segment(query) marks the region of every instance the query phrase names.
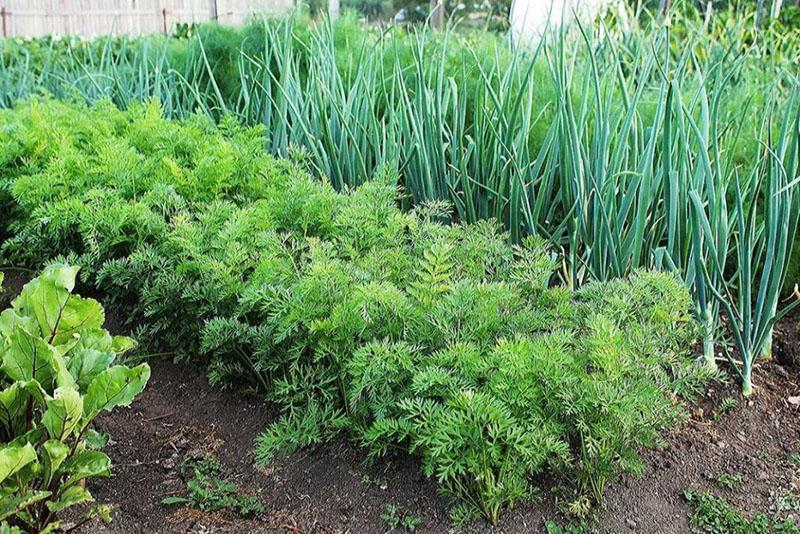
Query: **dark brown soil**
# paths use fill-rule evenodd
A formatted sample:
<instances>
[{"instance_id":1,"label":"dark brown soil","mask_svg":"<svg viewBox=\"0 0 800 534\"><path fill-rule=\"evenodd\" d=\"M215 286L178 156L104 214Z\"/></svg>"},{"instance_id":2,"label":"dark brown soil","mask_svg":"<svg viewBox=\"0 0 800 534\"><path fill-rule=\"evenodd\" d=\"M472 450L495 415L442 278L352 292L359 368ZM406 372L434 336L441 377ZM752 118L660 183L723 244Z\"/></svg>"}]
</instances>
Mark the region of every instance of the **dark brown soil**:
<instances>
[{"instance_id":1,"label":"dark brown soil","mask_svg":"<svg viewBox=\"0 0 800 534\"><path fill-rule=\"evenodd\" d=\"M665 450L645 452L647 468L642 479L627 477L609 489L606 503L600 515L601 523L610 525L614 532L688 532L687 509L681 494L687 489L709 489L728 499L735 509L748 515L768 511L778 497L789 488L795 488L800 481L798 467L789 458L800 450L800 407L789 402L790 397L800 394L800 370L769 363L757 369L754 382L760 386L750 400L743 399L735 385L712 387L705 397L693 405L691 418L684 426L668 435L669 446ZM735 489L724 489L717 480L722 473L742 476L742 483ZM721 402L727 398L736 399L738 406L724 413Z\"/></svg>"},{"instance_id":2,"label":"dark brown soil","mask_svg":"<svg viewBox=\"0 0 800 534\"><path fill-rule=\"evenodd\" d=\"M23 286L31 279L32 275L26 270L2 270L3 278L2 291L0 291L0 312L9 305L11 300L21 291Z\"/></svg>"},{"instance_id":3,"label":"dark brown soil","mask_svg":"<svg viewBox=\"0 0 800 534\"><path fill-rule=\"evenodd\" d=\"M97 425L116 440L108 450L115 464L113 479L94 482L91 488L99 501L115 504L115 519L108 532L286 531L291 532L382 532L387 529L380 515L390 503L422 519L421 532L447 532L449 528L447 501L436 494L434 482L424 478L413 459L397 459L366 468L364 451L342 439L312 451L300 452L262 472L253 467L253 440L275 416L269 406L240 394L222 392L208 385L201 371L166 361L154 361L151 383L133 408L103 417ZM691 418L683 427L668 434L668 448L644 453L646 468L642 479L628 476L608 488L605 504L591 523L611 532L675 533L688 532L688 507L681 496L686 489L710 489L727 498L740 511L749 515L768 510L780 493L798 482L798 470L787 461L790 454L800 452L800 407L790 404L789 397L800 395L800 370L771 363L758 368L756 383L761 385L751 400L742 400L735 385L715 385L692 408ZM263 501L270 513L249 522L224 514L209 514L161 505L161 498L185 489L176 472L181 460L210 454L219 458L231 480ZM540 532L546 520L564 521L557 496L546 494L537 502L524 504L504 514L496 532ZM743 484L732 490L721 487L716 479L723 473L742 476ZM720 414L720 402L731 396L740 406ZM489 526L479 521L466 530L485 533Z\"/></svg>"},{"instance_id":4,"label":"dark brown soil","mask_svg":"<svg viewBox=\"0 0 800 534\"><path fill-rule=\"evenodd\" d=\"M202 370L164 360L153 360L150 385L131 408L100 417L96 426L113 437L107 450L114 464L114 477L89 483L98 502L114 505L112 524L89 523L81 531L122 533L141 532L329 532L380 533L388 530L380 516L389 503L423 520L417 532L449 532L448 502L437 494L435 482L423 477L416 459L395 458L367 467L363 450L341 438L314 451L301 451L262 470L253 467L254 439L276 415L269 405L239 392L226 392L209 385ZM729 500L736 509L748 515L769 510L781 493L800 484L800 468L788 458L800 452L800 407L794 397L800 396L800 368L788 365L797 354L800 332L796 318L777 327L775 361L758 366L755 374L756 392L749 401L742 398L735 384L714 384L691 408L691 418L680 428L667 434L667 449L643 452L645 468L642 478L627 476L607 488L605 502L588 524L607 532L687 533L689 509L681 496L686 489L709 489ZM180 462L209 455L220 459L227 478L264 502L266 513L247 521L224 512L209 514L160 503L165 496L186 493L179 475ZM545 521L569 522L565 513L570 493L560 496L545 489L538 500L505 512L494 532L509 533L543 532ZM717 480L721 473L741 475L743 482L734 489L724 489ZM486 523L476 520L466 532L492 532ZM723 399L734 398L738 405L723 413ZM544 488L552 487L553 481L541 481ZM7 275L7 286L17 278Z\"/></svg>"},{"instance_id":5,"label":"dark brown soil","mask_svg":"<svg viewBox=\"0 0 800 534\"><path fill-rule=\"evenodd\" d=\"M793 320L782 322L775 327L774 349L777 362L782 365L790 367L800 367L800 318L800 313L793 313Z\"/></svg>"}]
</instances>

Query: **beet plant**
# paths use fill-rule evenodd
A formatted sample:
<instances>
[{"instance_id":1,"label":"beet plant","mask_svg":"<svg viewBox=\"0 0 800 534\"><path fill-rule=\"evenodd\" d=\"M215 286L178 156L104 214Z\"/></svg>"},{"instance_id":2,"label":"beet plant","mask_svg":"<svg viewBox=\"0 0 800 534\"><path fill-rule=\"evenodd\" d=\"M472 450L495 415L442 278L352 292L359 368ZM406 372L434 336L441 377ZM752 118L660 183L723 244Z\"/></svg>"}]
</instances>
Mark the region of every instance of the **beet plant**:
<instances>
[{"instance_id":1,"label":"beet plant","mask_svg":"<svg viewBox=\"0 0 800 534\"><path fill-rule=\"evenodd\" d=\"M60 516L69 508L94 501L86 485L87 479L111 476L111 465L108 457L101 450L108 438L92 427L92 421L102 412L129 405L145 386L151 372L146 363L133 368L113 364L118 356L135 345L130 338L110 335L103 327L105 311L97 301L72 294L78 268L54 264L25 286L9 308L0 314L0 332L2 365L0 373L0 525L4 531L54 532L61 527ZM108 518L108 509L94 505L85 513L84 520L97 516Z\"/></svg>"}]
</instances>

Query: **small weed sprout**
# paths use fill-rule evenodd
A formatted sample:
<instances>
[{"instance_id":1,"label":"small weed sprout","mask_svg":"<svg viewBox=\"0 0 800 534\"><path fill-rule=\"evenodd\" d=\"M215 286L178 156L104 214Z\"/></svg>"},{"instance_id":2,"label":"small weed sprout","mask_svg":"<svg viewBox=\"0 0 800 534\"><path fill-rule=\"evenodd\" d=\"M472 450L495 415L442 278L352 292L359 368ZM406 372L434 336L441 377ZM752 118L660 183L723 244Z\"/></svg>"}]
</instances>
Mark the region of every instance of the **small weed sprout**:
<instances>
[{"instance_id":1,"label":"small weed sprout","mask_svg":"<svg viewBox=\"0 0 800 534\"><path fill-rule=\"evenodd\" d=\"M384 511L380 516L387 528L387 531L391 531L399 528L410 532L415 530L420 526L422 522L420 518L411 514L403 512L400 506L393 504L387 504L384 509Z\"/></svg>"},{"instance_id":2,"label":"small weed sprout","mask_svg":"<svg viewBox=\"0 0 800 534\"><path fill-rule=\"evenodd\" d=\"M718 409L718 413L725 414L730 412L738 408L739 404L738 400L731 396L726 396L720 403Z\"/></svg>"},{"instance_id":3,"label":"small weed sprout","mask_svg":"<svg viewBox=\"0 0 800 534\"><path fill-rule=\"evenodd\" d=\"M730 490L732 490L739 486L742 483L743 479L742 475L739 473L734 473L720 472L717 477L717 482L720 487Z\"/></svg>"},{"instance_id":4,"label":"small weed sprout","mask_svg":"<svg viewBox=\"0 0 800 534\"><path fill-rule=\"evenodd\" d=\"M686 490L683 495L686 501L692 509L689 519L691 531L696 534L797 534L798 526L792 518L783 516L787 510L781 507L784 505L779 502L771 509L769 514L762 512L756 514L751 518L747 518L734 509L724 498L718 497L708 491L702 491Z\"/></svg>"},{"instance_id":5,"label":"small weed sprout","mask_svg":"<svg viewBox=\"0 0 800 534\"><path fill-rule=\"evenodd\" d=\"M171 505L184 505L207 512L215 512L221 510L228 510L244 518L250 517L264 512L264 506L256 497L242 493L235 484L222 478L222 468L219 462L210 456L194 460L185 460L181 465L179 470L180 476L186 480L186 485L189 492L188 496L169 496L162 499L162 504Z\"/></svg>"}]
</instances>

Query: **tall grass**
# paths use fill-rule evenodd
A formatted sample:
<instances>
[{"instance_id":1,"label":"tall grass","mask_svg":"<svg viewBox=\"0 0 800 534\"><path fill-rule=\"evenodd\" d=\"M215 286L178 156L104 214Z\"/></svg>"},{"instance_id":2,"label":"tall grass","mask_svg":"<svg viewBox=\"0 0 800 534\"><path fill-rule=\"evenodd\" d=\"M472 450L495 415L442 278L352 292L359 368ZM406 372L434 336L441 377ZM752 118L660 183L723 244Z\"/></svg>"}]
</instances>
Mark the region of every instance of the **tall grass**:
<instances>
[{"instance_id":1,"label":"tall grass","mask_svg":"<svg viewBox=\"0 0 800 534\"><path fill-rule=\"evenodd\" d=\"M134 101L157 97L169 117L184 117L196 110L218 117L231 113L247 124L263 124L266 149L281 156L300 148L314 167L341 191L370 179L382 165L395 167L409 203L449 200L458 220L498 219L508 228L512 241L531 233L545 236L566 253L561 276L574 287L590 279L609 280L643 267L678 270L692 289L706 364L715 367L721 308L729 318L739 354L744 390L749 393L753 354L768 351L797 224L798 110L791 99L799 84L792 67L800 52L775 34L753 35L748 20L724 13L711 24L687 17L670 27L652 21L625 31L602 26L554 36L534 50L512 54L500 36L391 29L382 32L360 29L352 19L311 27L296 17L255 22L238 31L208 25L187 41L108 39L61 48L52 44L34 58L25 47L3 51L0 78L4 107L43 89L60 98L75 97L90 101L108 97L122 107ZM770 121L775 109L784 109L779 122Z\"/></svg>"}]
</instances>

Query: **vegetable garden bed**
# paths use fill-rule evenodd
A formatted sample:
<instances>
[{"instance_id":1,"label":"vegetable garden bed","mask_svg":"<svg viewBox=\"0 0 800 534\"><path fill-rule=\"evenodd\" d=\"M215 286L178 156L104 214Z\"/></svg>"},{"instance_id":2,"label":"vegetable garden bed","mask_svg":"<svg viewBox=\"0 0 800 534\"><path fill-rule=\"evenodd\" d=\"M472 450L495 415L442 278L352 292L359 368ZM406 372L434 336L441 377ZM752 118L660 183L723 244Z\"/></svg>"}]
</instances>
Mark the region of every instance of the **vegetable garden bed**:
<instances>
[{"instance_id":1,"label":"vegetable garden bed","mask_svg":"<svg viewBox=\"0 0 800 534\"><path fill-rule=\"evenodd\" d=\"M0 265L8 266L0 338L0 534L43 530L316 531L446 530L528 532L642 531L798 534L798 320L786 316L800 304L794 246L800 210L800 86L794 73L792 41L770 31L754 42L743 18L733 12L710 25L689 17L667 26L655 20L573 44L563 37L531 53L511 53L494 37L476 49L456 34L354 31L355 20L309 27L296 18L253 23L238 31L205 26L187 39L142 40L117 50L60 43L31 57L37 43L3 43L0 118ZM109 508L91 506L90 490L117 509L118 523L101 527ZM100 413L130 403L150 378L150 362L155 378L131 411ZM104 448L115 458L118 478L99 482L111 472ZM721 47L714 36L725 31L731 44ZM103 331L106 316L119 338Z\"/></svg>"},{"instance_id":2,"label":"vegetable garden bed","mask_svg":"<svg viewBox=\"0 0 800 534\"><path fill-rule=\"evenodd\" d=\"M436 494L435 484L421 476L416 460L399 457L367 467L363 450L342 439L312 451L300 452L261 471L253 468L252 444L256 436L278 415L272 407L255 397L222 391L209 384L202 368L158 360L151 361L152 373L148 386L130 409L99 417L98 428L112 436L108 450L115 472L111 479L93 481L89 487L99 502L114 505L114 521L108 526L97 521L86 525L80 532L283 532L292 533L333 532L384 532L387 526L381 516L389 504L423 520L417 532L446 532L450 527L447 502ZM691 407L691 419L681 428L667 434L668 448L644 453L646 468L643 478L627 476L608 489L603 507L594 519L586 519L587 531L687 533L691 509L682 495L686 489L712 490L748 516L769 510L790 489L800 483L800 466L791 460L800 450L800 407L789 403L787 395L800 394L800 368L791 365L793 354L777 349L776 362L758 367L757 379L762 388L749 400L742 400L736 384L711 386ZM167 506L161 502L166 495L186 493L179 471L182 461L207 455L219 458L227 478L264 502L267 512L252 519L243 519L228 511L210 513ZM556 495L544 493L532 503L526 503L502 516L496 531L511 533L544 531L546 521L576 525L576 519L565 512ZM797 346L800 324L793 317L780 323L775 346ZM6 296L21 287L25 275L6 273ZM742 482L730 490L717 481L722 473L742 475ZM120 318L111 313L108 318L112 332L124 331ZM467 528L465 532L487 532L492 530L480 521ZM741 405L725 413L728 398L735 398Z\"/></svg>"},{"instance_id":3,"label":"vegetable garden bed","mask_svg":"<svg viewBox=\"0 0 800 534\"><path fill-rule=\"evenodd\" d=\"M690 343L696 334L687 287L672 275L637 271L622 279L572 289L551 282L559 261L543 242L532 238L514 247L494 224L442 224L443 206L434 204L406 213L396 207L394 186L378 180L341 194L307 174L301 163L271 159L258 149L258 131L196 117L180 124L164 120L155 104L122 111L107 103L89 109L41 99L4 113L16 138L6 145L4 256L32 268L65 261L83 266L81 287L101 297L120 331L133 330L151 353L158 348L183 360L182 367L161 361L156 369L162 373L136 410L100 419L113 436L116 463L130 479L89 484L132 519L110 529L127 529L152 521L182 531L212 520L214 528L338 529L350 525L358 532L384 527L483 529L491 521L510 531L526 531L562 514L629 526L686 508L675 485L698 485L722 461L744 472L723 422L716 433L709 417L723 421L738 396L702 398L694 408L684 409L682 401L703 394L718 376L691 358ZM784 377L762 372L757 387L783 396L763 395L737 412L742 453L773 455L747 468L747 475L760 477L755 468L793 470L788 457L797 445L797 422L772 426L794 414L786 396L798 378L787 370ZM605 489L623 474L658 465L657 478L615 486L622 501L604 503ZM671 447L641 463L639 454L662 443L661 434L672 427ZM241 392L235 397L211 392L195 363L205 366L213 383ZM241 398L246 389L268 395L269 406ZM778 329L778 347L793 347L786 324ZM718 504L689 493L692 504ZM749 499L747 507L757 509L769 501ZM638 493L637 506L625 502Z\"/></svg>"}]
</instances>

